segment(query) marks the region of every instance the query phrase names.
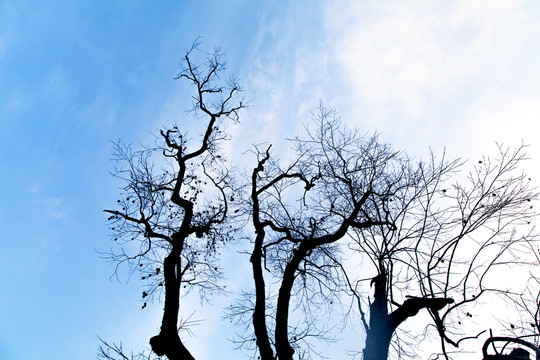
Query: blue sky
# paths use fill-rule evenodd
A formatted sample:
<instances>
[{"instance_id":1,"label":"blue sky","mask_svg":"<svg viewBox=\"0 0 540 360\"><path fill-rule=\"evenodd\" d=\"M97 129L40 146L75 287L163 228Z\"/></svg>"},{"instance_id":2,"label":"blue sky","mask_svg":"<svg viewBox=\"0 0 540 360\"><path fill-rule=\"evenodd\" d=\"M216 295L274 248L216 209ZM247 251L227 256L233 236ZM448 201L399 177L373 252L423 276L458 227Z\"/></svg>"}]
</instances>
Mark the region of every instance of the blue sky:
<instances>
[{"instance_id":1,"label":"blue sky","mask_svg":"<svg viewBox=\"0 0 540 360\"><path fill-rule=\"evenodd\" d=\"M220 46L226 54L229 70L242 81L253 106L242 114L241 125L233 130L235 149L245 149L260 141L276 142L276 150L286 151L282 139L299 131L320 99L338 110L346 123L367 132L380 131L384 139L416 156L447 147L449 155L470 158L493 152L495 140L518 145L522 139L530 145L530 171L539 179L540 65L540 3L534 0L454 1L273 1L52 1L0 0L0 161L4 170L0 182L0 267L3 273L0 303L0 359L94 359L99 336L112 341L123 340L126 347L141 350L159 326L159 303L141 311L140 284L123 276L120 282L108 280L114 269L95 252L109 248L109 236L102 210L114 203L119 184L110 177L111 140L122 139L128 142L149 142L159 126L181 118L189 102L188 89L174 80L180 59L199 35L205 47ZM224 358L236 358L226 340L209 350L204 343L228 328L202 325L194 329L197 336L188 340L200 358L212 358L217 352ZM222 298L217 307L228 303Z\"/></svg>"}]
</instances>

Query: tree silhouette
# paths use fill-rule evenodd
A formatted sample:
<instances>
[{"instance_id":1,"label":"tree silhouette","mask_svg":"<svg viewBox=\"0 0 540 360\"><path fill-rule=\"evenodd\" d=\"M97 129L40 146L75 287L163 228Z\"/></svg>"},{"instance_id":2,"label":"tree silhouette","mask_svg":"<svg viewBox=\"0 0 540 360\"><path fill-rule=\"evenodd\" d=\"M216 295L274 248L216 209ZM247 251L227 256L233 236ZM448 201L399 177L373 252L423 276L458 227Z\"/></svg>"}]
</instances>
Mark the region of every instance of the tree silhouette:
<instances>
[{"instance_id":1,"label":"tree silhouette","mask_svg":"<svg viewBox=\"0 0 540 360\"><path fill-rule=\"evenodd\" d=\"M218 50L208 56L199 67L192 60L199 52L196 44L184 57L184 67L177 78L187 81L195 87L194 108L203 135L194 140L175 126L161 131L155 146L136 150L117 141L114 155L119 164L115 174L125 185L116 208L106 210L119 249L108 254L117 266L126 262L147 284L142 299L165 299L160 333L149 340L154 354L172 359L194 359L178 335L182 296L196 288L203 299L220 290L219 250L232 239L249 240L253 285L227 312L242 330L236 341L263 360L309 358L315 356L315 341L335 341L335 335L348 323L363 327L366 337L362 355L367 360L388 359L392 346L399 356L412 353L401 324L425 310L425 332L440 338L440 353L448 359L463 340L479 338L479 333L469 334L460 319L472 317L470 306L491 293L515 304L521 300L511 289L502 288L490 276L496 271L514 266L534 266L537 258L524 256L538 238L533 228L535 192L521 167L525 157L525 145L512 150L501 145L497 158L482 157L465 176L465 162L430 156L428 161L416 161L380 140L377 135L370 136L346 128L334 111L321 105L303 134L290 140L292 151L287 161L280 161L269 145L255 146L253 171L243 178L227 163L222 143L229 139L224 126L238 121L239 111L244 107L238 82L222 83L219 77L225 66ZM101 355L125 357L121 347L102 342Z\"/></svg>"},{"instance_id":2,"label":"tree silhouette","mask_svg":"<svg viewBox=\"0 0 540 360\"><path fill-rule=\"evenodd\" d=\"M482 354L484 360L526 360L530 358L530 355L528 351L523 349L522 347L525 347L533 351L534 357L536 359L540 358L540 348L529 342L519 338L509 337L496 337L492 336L486 340L482 348ZM504 355L502 353L509 344L515 344L523 346L521 347L513 348L509 354ZM488 354L488 349L490 345L494 348L495 354ZM496 345L494 344L498 342L502 342L504 344L501 349L497 349Z\"/></svg>"},{"instance_id":3,"label":"tree silhouette","mask_svg":"<svg viewBox=\"0 0 540 360\"><path fill-rule=\"evenodd\" d=\"M532 352L533 359L540 359L540 295L539 286L540 282L537 275L531 274L532 276L528 279L526 289L519 296L519 301L514 302L518 315L518 317L505 324L503 331L508 335L504 336L495 336L490 330L490 336L484 343L482 350L483 360L525 359L529 359ZM538 265L540 258L540 249L535 242L531 242L529 250L535 257ZM511 350L507 355L502 353ZM489 354L491 352L495 354Z\"/></svg>"},{"instance_id":4,"label":"tree silhouette","mask_svg":"<svg viewBox=\"0 0 540 360\"><path fill-rule=\"evenodd\" d=\"M442 353L448 358L447 344L457 348L461 341L480 334L468 334L457 318L472 317L466 308L487 293L495 293L506 297L510 292L496 284L488 275L497 268L521 265L534 265L533 259L522 256L529 240L535 237L529 224L533 215L530 202L537 195L529 189L529 181L520 171L519 166L525 158L523 146L513 150L501 147L499 157L495 160L484 158L466 178L449 185L443 178L459 169L460 163L433 162L417 169L416 187L408 189L397 197L386 213L396 227L392 229L378 228L356 235L357 250L369 257L378 275L372 281L374 285L374 295L369 307L370 320L364 357L368 359L382 359L381 350L387 348L392 335L403 321L415 315L422 309L427 309L441 340Z\"/></svg>"},{"instance_id":5,"label":"tree silhouette","mask_svg":"<svg viewBox=\"0 0 540 360\"><path fill-rule=\"evenodd\" d=\"M195 287L200 290L203 298L207 292L219 290L218 281L220 273L214 262L218 247L230 239L230 231L223 226L230 211L230 202L233 192L233 179L220 152L220 144L228 138L222 129L228 122L236 122L243 105L238 97L241 89L235 80L223 85L219 84L219 75L225 69L219 50L208 56L202 66L195 65L190 59L198 50L196 45L185 55L183 68L176 79L185 79L196 88L193 110L203 130L202 137L195 142L176 127L161 131L157 146L135 151L121 143L115 145L115 159L121 164L114 175L125 182L121 198L117 202L117 209L106 210L116 240L124 241L121 253L110 253L111 260L117 263L127 262L141 275L141 279L149 281L149 288L141 294L143 298L150 297L162 288L164 292L164 309L160 333L149 340L152 350L159 356L165 355L170 359L194 359L179 337L178 326L181 292L186 293ZM130 245L133 240L139 245Z\"/></svg>"},{"instance_id":6,"label":"tree silhouette","mask_svg":"<svg viewBox=\"0 0 540 360\"><path fill-rule=\"evenodd\" d=\"M425 308L432 317L432 325L440 337L442 353L448 357L447 344L458 347L459 342L479 334L467 334L455 319L461 315L472 316L465 308L489 291L506 296L510 293L487 282L488 274L495 268L518 264L533 265L535 260L521 257L524 247L535 237L529 224L533 215L530 202L537 197L519 166L525 159L524 146L513 150L499 147L499 157L495 159L483 158L466 178L453 182L463 165L461 161L437 161L432 154L430 162L415 162L379 141L377 136L366 137L345 129L333 111L327 111L321 106L315 120L315 127L308 128L307 137L292 140L297 155L289 166L282 167L271 161L270 149L257 151L258 165L252 174L252 214L256 237L251 258L255 288L253 326L262 359L274 359L273 345L278 359L292 359L296 348L308 338L324 337L325 330L317 327L319 314L330 312L334 300L344 300L335 294L346 292L355 297L367 337L363 354L363 359L387 359L392 336L403 322ZM264 263L280 284L275 304L268 305L263 268ZM289 325L291 296L297 296L295 306L304 317L304 328ZM355 271L347 270L353 262L364 264L360 274L366 281L353 280ZM268 341L268 327L273 328L274 339ZM265 312L270 306L276 314L269 318ZM365 287L372 287L373 297L361 295L371 291Z\"/></svg>"}]
</instances>

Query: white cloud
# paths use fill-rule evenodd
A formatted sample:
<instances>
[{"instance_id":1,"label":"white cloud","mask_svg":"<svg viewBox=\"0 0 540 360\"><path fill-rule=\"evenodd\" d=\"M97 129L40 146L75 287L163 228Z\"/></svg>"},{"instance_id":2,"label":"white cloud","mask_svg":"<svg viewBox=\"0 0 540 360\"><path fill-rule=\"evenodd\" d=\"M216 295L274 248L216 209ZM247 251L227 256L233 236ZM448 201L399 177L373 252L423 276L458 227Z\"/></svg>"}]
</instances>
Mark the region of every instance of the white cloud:
<instances>
[{"instance_id":1,"label":"white cloud","mask_svg":"<svg viewBox=\"0 0 540 360\"><path fill-rule=\"evenodd\" d=\"M513 102L529 106L540 94L540 48L536 40L540 35L539 17L531 15L530 2L506 1L487 2L480 1L430 2L412 0L403 2L335 2L328 8L325 24L330 45L327 62L339 64L326 75L342 80L338 110L350 124L382 132L400 148L405 148L412 152L425 152L428 146L441 145L461 145L463 138L471 146L479 135L473 132L463 133L464 129L474 130L472 123L504 106L505 98L511 98ZM509 118L497 117L498 122L491 125L495 128L504 127L510 120L525 113L535 113L534 109L521 109L520 115L505 111ZM485 137L484 145L499 139ZM515 131L525 133L529 128L516 127ZM485 114L480 113L480 104L484 104ZM474 118L468 117L474 112Z\"/></svg>"},{"instance_id":2,"label":"white cloud","mask_svg":"<svg viewBox=\"0 0 540 360\"><path fill-rule=\"evenodd\" d=\"M440 3L409 1L369 7L348 9L349 17L338 21L328 20L332 33L336 34L335 53L354 86L355 95L377 102L392 102L400 104L407 110L415 114L425 110L430 100L456 95L467 85L474 81L490 81L496 73L498 77L506 75L506 69L519 47L523 46L522 28L517 25L522 17L522 9L511 6L498 6L494 3L480 11L476 2L460 2L451 7Z\"/></svg>"},{"instance_id":3,"label":"white cloud","mask_svg":"<svg viewBox=\"0 0 540 360\"><path fill-rule=\"evenodd\" d=\"M532 145L530 154L537 161L540 157L537 138L540 109L538 101L540 94L540 12L533 1L479 1L429 2L416 0L383 2L342 0L328 3L326 9L318 9L325 15L324 22L316 22L321 29L309 35L303 33L303 28L310 29L317 20L305 15L299 7L290 7L284 18L298 21L277 20L260 30L266 37L259 35L257 65L250 69L250 84L255 90L255 119L264 126L246 125L259 137L272 141L297 128L306 118L307 110L315 106L319 96L330 106L335 106L348 124L370 131L382 131L385 139L414 155L425 154L430 146L437 152L447 145L449 157L461 156L474 159L483 152L492 153L495 141L502 141L510 145L518 145L521 138ZM276 23L282 28L276 34Z\"/></svg>"}]
</instances>

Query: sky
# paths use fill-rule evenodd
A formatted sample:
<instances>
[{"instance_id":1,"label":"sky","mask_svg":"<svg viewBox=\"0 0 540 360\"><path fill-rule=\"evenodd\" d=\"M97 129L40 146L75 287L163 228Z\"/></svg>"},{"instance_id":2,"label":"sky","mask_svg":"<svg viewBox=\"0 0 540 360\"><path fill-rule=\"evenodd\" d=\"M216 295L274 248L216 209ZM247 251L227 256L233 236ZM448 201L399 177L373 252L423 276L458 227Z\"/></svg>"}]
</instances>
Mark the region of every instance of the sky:
<instances>
[{"instance_id":1,"label":"sky","mask_svg":"<svg viewBox=\"0 0 540 360\"><path fill-rule=\"evenodd\" d=\"M287 153L285 139L299 133L320 101L337 110L346 124L366 132L379 132L382 139L420 159L431 150L472 160L495 151L495 141L511 145L530 144L528 170L533 179L540 179L540 143L538 139L540 115L540 3L534 0L378 1L365 0L295 1L73 1L0 0L0 162L4 168L0 181L0 268L3 274L0 301L0 359L94 359L100 337L137 351L145 349L148 338L159 331L160 303L141 311L141 284L127 276L111 277L115 269L98 255L111 245L103 211L114 204L120 184L111 177L111 141L119 139L136 144L149 143L162 125L181 120L190 104L189 89L175 79L181 58L197 37L208 50L219 45L226 55L228 70L241 81L252 106L241 114L241 123L231 131L235 148L248 150L256 142L274 142L276 152ZM187 341L198 358L237 359L223 332L230 329L217 316L207 312L209 325L199 325ZM227 306L227 299L219 299L216 306Z\"/></svg>"}]
</instances>

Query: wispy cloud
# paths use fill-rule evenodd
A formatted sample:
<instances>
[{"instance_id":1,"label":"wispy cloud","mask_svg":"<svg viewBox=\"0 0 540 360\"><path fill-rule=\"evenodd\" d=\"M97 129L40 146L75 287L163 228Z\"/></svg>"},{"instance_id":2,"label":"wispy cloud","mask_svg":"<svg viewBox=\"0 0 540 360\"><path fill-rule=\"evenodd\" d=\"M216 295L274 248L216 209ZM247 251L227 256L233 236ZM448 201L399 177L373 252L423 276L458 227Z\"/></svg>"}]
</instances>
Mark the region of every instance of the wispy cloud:
<instances>
[{"instance_id":1,"label":"wispy cloud","mask_svg":"<svg viewBox=\"0 0 540 360\"><path fill-rule=\"evenodd\" d=\"M337 21L337 10L329 12L328 22L331 33L336 35L336 41L332 52L347 74L356 98L368 99L374 103L397 106L415 116L435 105L441 105L446 99L463 97L467 102L482 95L486 89L503 86L514 77L524 77L527 68L538 68L528 58L533 46L537 47L534 40L539 31L537 19L527 19L526 9L517 2L505 1L492 2L489 6L477 1L461 1L452 3L408 1L363 6L358 3L349 3L348 9L342 13L342 17Z\"/></svg>"},{"instance_id":2,"label":"wispy cloud","mask_svg":"<svg viewBox=\"0 0 540 360\"><path fill-rule=\"evenodd\" d=\"M515 69L516 62L527 47L526 36L523 32L524 9L513 2L501 1L492 3L487 7L479 2L465 1L448 3L408 1L387 3L383 6L363 6L358 3L349 3L348 9L342 13L340 21L335 18L328 19L330 30L337 38L333 51L349 77L356 95L377 102L388 102L388 99L414 114L422 111L438 98L461 95L465 87L474 83L495 84ZM334 9L329 16L336 16L338 10Z\"/></svg>"},{"instance_id":3,"label":"wispy cloud","mask_svg":"<svg viewBox=\"0 0 540 360\"><path fill-rule=\"evenodd\" d=\"M39 198L31 201L31 205L32 213L36 221L40 223L49 223L58 221L62 220L65 216L65 211L63 206L63 202L61 198Z\"/></svg>"},{"instance_id":4,"label":"wispy cloud","mask_svg":"<svg viewBox=\"0 0 540 360\"><path fill-rule=\"evenodd\" d=\"M66 71L61 66L57 66L50 71L41 87L40 93L45 101L54 103L57 107L61 108L68 105L72 102L76 94L76 90L72 84Z\"/></svg>"},{"instance_id":5,"label":"wispy cloud","mask_svg":"<svg viewBox=\"0 0 540 360\"><path fill-rule=\"evenodd\" d=\"M249 83L255 89L254 96L256 108L254 117L264 130L255 135L264 134L269 141L276 141L295 132L295 126L309 120L309 112L321 97L329 106L335 106L349 124L370 131L380 131L399 147L414 152L425 152L429 146L448 146L472 151L475 146L479 149L499 139L501 132L482 132L479 140L478 126L472 123L484 117L492 119L491 127L501 129L521 115L520 124L528 123L526 127L516 127L514 132L528 134L537 107L520 108L515 114L504 99L530 107L540 95L540 47L537 40L540 35L540 20L531 1L492 1L488 7L481 1L429 2L414 0L379 3L370 1L354 2L344 1L329 2L317 9L313 15L299 6L288 6L280 19L267 20L257 38L257 56L250 72Z\"/></svg>"},{"instance_id":6,"label":"wispy cloud","mask_svg":"<svg viewBox=\"0 0 540 360\"><path fill-rule=\"evenodd\" d=\"M16 18L17 13L15 9L9 1L3 1L0 5L0 61L4 58L8 50L8 46L15 41L16 34L14 25Z\"/></svg>"},{"instance_id":7,"label":"wispy cloud","mask_svg":"<svg viewBox=\"0 0 540 360\"><path fill-rule=\"evenodd\" d=\"M4 106L4 113L8 115L14 116L18 116L26 110L32 107L34 102L30 96L25 94L20 91L11 91L11 93L6 95Z\"/></svg>"}]
</instances>

